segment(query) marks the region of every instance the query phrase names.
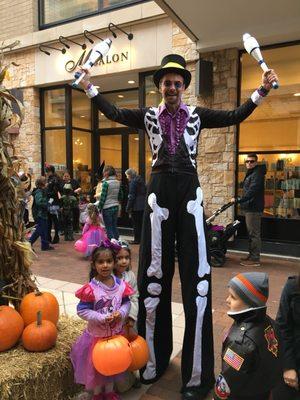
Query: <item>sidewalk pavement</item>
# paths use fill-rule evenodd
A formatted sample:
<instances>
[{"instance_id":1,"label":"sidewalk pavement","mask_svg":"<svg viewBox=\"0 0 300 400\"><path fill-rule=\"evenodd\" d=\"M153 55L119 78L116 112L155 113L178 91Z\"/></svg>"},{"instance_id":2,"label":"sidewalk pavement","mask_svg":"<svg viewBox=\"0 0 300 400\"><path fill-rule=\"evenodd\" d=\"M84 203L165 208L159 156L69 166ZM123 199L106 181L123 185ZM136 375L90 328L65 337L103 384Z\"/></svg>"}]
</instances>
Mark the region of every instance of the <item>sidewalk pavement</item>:
<instances>
[{"instance_id":1,"label":"sidewalk pavement","mask_svg":"<svg viewBox=\"0 0 300 400\"><path fill-rule=\"evenodd\" d=\"M75 316L77 301L74 295L75 291L88 281L89 263L82 255L74 250L74 243L61 241L62 242L55 246L55 251L45 252L38 250L38 242L35 246L37 257L31 268L37 279L38 284L41 290L51 291L57 296L60 306L61 313ZM165 375L156 383L150 386L144 386L140 389L133 389L122 396L122 400L180 400L180 357L185 323L181 295L181 289L178 268L175 268L172 295L173 340L174 344L171 364ZM226 315L227 308L225 302L227 295L227 285L229 280L239 272L247 272L246 268L239 265L240 253L228 253L226 265L222 268L212 268L212 277L213 318L215 351L215 373L219 372L221 359L220 354L222 338L233 321ZM275 318L282 288L288 276L297 273L300 267L299 260L289 260L273 257L262 257L261 267L255 270L268 272L270 280L270 291L268 305L268 312L271 317ZM138 246L134 245L132 249L132 269L136 274L138 259ZM212 398L208 395L207 400Z\"/></svg>"}]
</instances>

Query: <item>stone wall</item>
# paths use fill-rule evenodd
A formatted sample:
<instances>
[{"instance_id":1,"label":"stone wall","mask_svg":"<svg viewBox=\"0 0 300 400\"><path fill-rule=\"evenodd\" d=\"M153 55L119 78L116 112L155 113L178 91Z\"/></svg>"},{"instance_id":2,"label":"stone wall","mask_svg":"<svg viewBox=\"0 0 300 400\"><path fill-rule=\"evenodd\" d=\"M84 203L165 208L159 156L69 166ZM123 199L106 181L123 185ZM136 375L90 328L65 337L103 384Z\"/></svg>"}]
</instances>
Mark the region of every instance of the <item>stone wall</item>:
<instances>
[{"instance_id":1,"label":"stone wall","mask_svg":"<svg viewBox=\"0 0 300 400\"><path fill-rule=\"evenodd\" d=\"M198 155L197 160L200 183L204 193L205 214L209 215L218 208L230 200L235 195L235 170L236 166L235 162L236 152L236 126L216 129L205 129L201 131L201 136L198 147ZM213 95L209 97L195 97L195 68L199 55L196 49L196 45L173 23L173 51L184 56L187 61L187 68L192 72L192 80L190 86L185 93L184 101L188 104L208 107L214 109L222 109L229 110L234 109L237 105L238 60L238 49L229 49L200 54L202 58L213 62ZM219 216L216 222L222 224L226 224L232 221L233 217L233 207Z\"/></svg>"},{"instance_id":2,"label":"stone wall","mask_svg":"<svg viewBox=\"0 0 300 400\"><path fill-rule=\"evenodd\" d=\"M23 101L25 108L25 113L19 136L15 139L14 143L18 155L22 155L26 157L26 164L32 169L35 176L40 174L41 170L41 148L40 123L39 89L33 87L34 82L35 64L35 49L25 51L9 53L5 55L5 63L14 62L19 65L17 66L11 65L9 69L9 78L3 82L7 89L17 88L22 89L23 95Z\"/></svg>"},{"instance_id":3,"label":"stone wall","mask_svg":"<svg viewBox=\"0 0 300 400\"><path fill-rule=\"evenodd\" d=\"M16 37L18 34L23 35L37 30L38 20L38 11L37 0L11 0L9 1L1 1L0 14L1 27L0 36L0 41L5 41L10 38Z\"/></svg>"}]
</instances>

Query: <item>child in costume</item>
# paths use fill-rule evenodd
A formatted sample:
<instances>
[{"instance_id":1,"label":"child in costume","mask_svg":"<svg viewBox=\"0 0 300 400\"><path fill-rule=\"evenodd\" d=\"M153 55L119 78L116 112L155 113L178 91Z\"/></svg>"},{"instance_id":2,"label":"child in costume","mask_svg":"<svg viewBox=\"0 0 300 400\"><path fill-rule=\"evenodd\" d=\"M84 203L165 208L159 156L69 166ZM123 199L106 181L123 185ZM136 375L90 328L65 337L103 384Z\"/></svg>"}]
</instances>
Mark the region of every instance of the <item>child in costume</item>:
<instances>
[{"instance_id":1,"label":"child in costume","mask_svg":"<svg viewBox=\"0 0 300 400\"><path fill-rule=\"evenodd\" d=\"M136 277L134 273L131 269L131 251L127 242L125 241L115 241L112 238L112 242L120 245L121 247L116 256L116 263L114 269L114 274L117 278L122 279L129 284L132 289L134 290L134 294L130 297L130 301L131 305L127 323L131 327L135 326L137 320L138 312L138 299L139 295L138 290Z\"/></svg>"},{"instance_id":2,"label":"child in costume","mask_svg":"<svg viewBox=\"0 0 300 400\"><path fill-rule=\"evenodd\" d=\"M105 231L101 226L102 219L98 208L95 204L91 203L87 205L87 218L84 226L82 232L82 237L75 244L75 248L77 251L85 253L85 256L88 257L92 254L93 250L100 245L100 243L106 240L107 238Z\"/></svg>"},{"instance_id":3,"label":"child in costume","mask_svg":"<svg viewBox=\"0 0 300 400\"><path fill-rule=\"evenodd\" d=\"M222 345L222 370L216 381L214 392L214 399L243 400L269 400L271 391L276 385L281 375L281 361L279 355L279 341L274 322L266 313L267 309L266 303L268 298L269 287L267 274L259 272L239 273L229 281L229 295L226 301L230 309L228 315L235 320Z\"/></svg>"},{"instance_id":4,"label":"child in costume","mask_svg":"<svg viewBox=\"0 0 300 400\"><path fill-rule=\"evenodd\" d=\"M128 317L124 324L128 327L126 328L131 328L136 327L137 318L138 314L138 297L139 297L136 277L134 273L131 269L131 251L127 242L119 240L112 239L111 241L120 245L121 247L116 256L116 263L114 269L114 275L118 278L123 280L128 283L134 292L130 297L130 309ZM138 378L135 372L127 372L121 380L117 381L115 386L119 393L125 392L132 387L138 388L141 386Z\"/></svg>"},{"instance_id":5,"label":"child in costume","mask_svg":"<svg viewBox=\"0 0 300 400\"><path fill-rule=\"evenodd\" d=\"M91 281L76 292L75 294L80 300L77 309L77 315L88 322L87 328L74 345L71 352L71 359L74 369L75 383L84 384L87 390L93 390L94 395L92 400L119 400L120 398L113 390L113 383L118 376L104 376L97 372L92 363L91 355L94 346L98 339L108 337L122 333L123 325L127 319L130 308L129 296L133 295L133 291L125 281L115 277L112 273L115 262L115 252L120 248L107 240L92 252L92 259L90 275Z\"/></svg>"},{"instance_id":6,"label":"child in costume","mask_svg":"<svg viewBox=\"0 0 300 400\"><path fill-rule=\"evenodd\" d=\"M68 183L63 185L63 195L60 199L59 201L61 206L62 215L64 230L65 241L72 241L74 240L73 229L73 216L74 210L77 206L78 205L77 198L74 196L72 186L70 183Z\"/></svg>"}]
</instances>

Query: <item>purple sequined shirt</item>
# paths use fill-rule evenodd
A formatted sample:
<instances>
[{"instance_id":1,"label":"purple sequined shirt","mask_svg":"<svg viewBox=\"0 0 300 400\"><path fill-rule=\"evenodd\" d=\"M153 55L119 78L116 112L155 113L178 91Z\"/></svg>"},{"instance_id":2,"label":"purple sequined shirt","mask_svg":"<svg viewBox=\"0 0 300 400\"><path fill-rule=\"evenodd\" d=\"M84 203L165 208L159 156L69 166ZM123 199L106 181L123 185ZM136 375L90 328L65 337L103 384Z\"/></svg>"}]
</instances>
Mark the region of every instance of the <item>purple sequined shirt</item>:
<instances>
[{"instance_id":1,"label":"purple sequined shirt","mask_svg":"<svg viewBox=\"0 0 300 400\"><path fill-rule=\"evenodd\" d=\"M161 127L164 138L167 143L168 151L169 149L170 154L174 155L189 118L189 112L187 106L181 102L180 106L174 114L170 113L166 107L165 104L159 107L158 119Z\"/></svg>"}]
</instances>

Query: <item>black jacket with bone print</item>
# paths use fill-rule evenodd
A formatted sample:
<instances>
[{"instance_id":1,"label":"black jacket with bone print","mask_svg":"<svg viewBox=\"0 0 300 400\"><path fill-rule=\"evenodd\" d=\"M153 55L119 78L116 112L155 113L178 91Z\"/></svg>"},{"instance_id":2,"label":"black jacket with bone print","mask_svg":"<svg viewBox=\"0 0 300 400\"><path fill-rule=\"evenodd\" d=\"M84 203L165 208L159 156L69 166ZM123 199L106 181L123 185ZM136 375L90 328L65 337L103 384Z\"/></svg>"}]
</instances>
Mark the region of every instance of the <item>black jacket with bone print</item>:
<instances>
[{"instance_id":1,"label":"black jacket with bone print","mask_svg":"<svg viewBox=\"0 0 300 400\"><path fill-rule=\"evenodd\" d=\"M119 108L111 104L99 93L93 100L99 110L109 119L132 128L146 130L149 139L152 152L152 172L176 172L197 174L197 168L196 162L197 154L197 147L200 131L204 128L217 128L224 127L240 123L250 115L257 106L250 98L244 103L233 111L215 110L202 107L188 107L190 115L187 125L174 155L170 155L163 133L159 124L158 115L158 108L154 107L148 108L133 109Z\"/></svg>"}]
</instances>

